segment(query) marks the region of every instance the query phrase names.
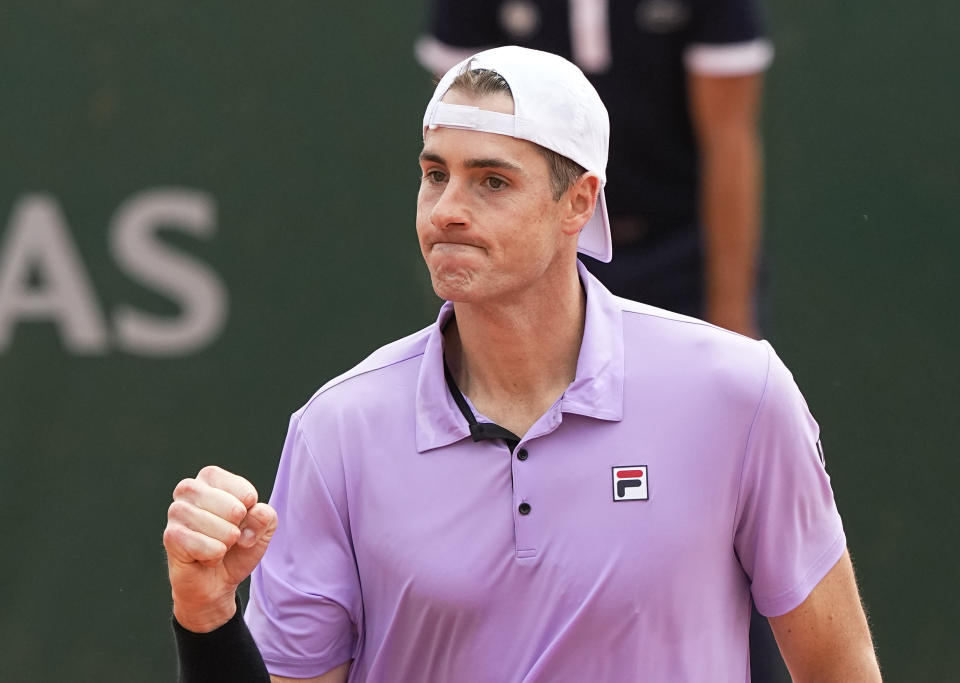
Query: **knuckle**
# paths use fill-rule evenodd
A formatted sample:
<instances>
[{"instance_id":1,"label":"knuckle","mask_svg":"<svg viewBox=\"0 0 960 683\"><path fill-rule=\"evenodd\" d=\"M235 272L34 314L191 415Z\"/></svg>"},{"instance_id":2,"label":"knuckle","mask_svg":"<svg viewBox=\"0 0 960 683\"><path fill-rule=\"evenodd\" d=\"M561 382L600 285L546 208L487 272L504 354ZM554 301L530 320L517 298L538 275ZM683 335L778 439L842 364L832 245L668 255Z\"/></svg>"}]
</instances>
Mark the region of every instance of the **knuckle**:
<instances>
[{"instance_id":1,"label":"knuckle","mask_svg":"<svg viewBox=\"0 0 960 683\"><path fill-rule=\"evenodd\" d=\"M180 520L185 517L190 507L190 504L182 500L175 500L168 506L168 520Z\"/></svg>"},{"instance_id":2,"label":"knuckle","mask_svg":"<svg viewBox=\"0 0 960 683\"><path fill-rule=\"evenodd\" d=\"M227 553L228 547L222 542L212 538L210 543L206 546L202 555L197 558L202 559L212 564L215 564L221 561Z\"/></svg>"},{"instance_id":3,"label":"knuckle","mask_svg":"<svg viewBox=\"0 0 960 683\"><path fill-rule=\"evenodd\" d=\"M169 524L165 527L162 538L164 547L168 550L172 548L183 546L183 536L182 529L178 526L174 524Z\"/></svg>"},{"instance_id":4,"label":"knuckle","mask_svg":"<svg viewBox=\"0 0 960 683\"><path fill-rule=\"evenodd\" d=\"M203 480L207 480L217 476L222 472L222 469L216 466L212 465L207 465L200 470L196 478Z\"/></svg>"},{"instance_id":5,"label":"knuckle","mask_svg":"<svg viewBox=\"0 0 960 683\"><path fill-rule=\"evenodd\" d=\"M246 516L247 512L246 508L242 504L232 505L227 515L227 521L228 521L235 525L240 524Z\"/></svg>"},{"instance_id":6,"label":"knuckle","mask_svg":"<svg viewBox=\"0 0 960 683\"><path fill-rule=\"evenodd\" d=\"M175 499L191 495L197 492L198 488L198 484L197 480L191 478L187 478L180 481L175 488L173 495Z\"/></svg>"},{"instance_id":7,"label":"knuckle","mask_svg":"<svg viewBox=\"0 0 960 683\"><path fill-rule=\"evenodd\" d=\"M257 521L255 522L263 527L267 527L276 522L277 515L274 509L267 504L261 503L256 506L252 511L251 518Z\"/></svg>"}]
</instances>

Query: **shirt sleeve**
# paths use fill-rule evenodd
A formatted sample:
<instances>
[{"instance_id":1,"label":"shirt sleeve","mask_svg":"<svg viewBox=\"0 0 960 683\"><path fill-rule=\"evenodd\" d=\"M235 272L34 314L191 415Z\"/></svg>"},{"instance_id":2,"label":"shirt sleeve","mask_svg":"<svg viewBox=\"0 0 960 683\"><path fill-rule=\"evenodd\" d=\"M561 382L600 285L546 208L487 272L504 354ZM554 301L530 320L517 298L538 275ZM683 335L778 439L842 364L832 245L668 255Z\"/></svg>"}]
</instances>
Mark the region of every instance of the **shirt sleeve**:
<instances>
[{"instance_id":1,"label":"shirt sleeve","mask_svg":"<svg viewBox=\"0 0 960 683\"><path fill-rule=\"evenodd\" d=\"M819 446L819 429L789 371L768 345L769 363L767 380L748 440L743 466L735 532L735 548L743 568L751 581L751 589L757 609L765 616L779 616L798 606L842 556L846 546L845 536Z\"/></svg>"},{"instance_id":2,"label":"shirt sleeve","mask_svg":"<svg viewBox=\"0 0 960 683\"><path fill-rule=\"evenodd\" d=\"M416 40L415 51L418 60L423 67L439 75L481 49L504 44L505 38L497 20L500 1L490 1L473 3L454 0L431 0L427 6L426 31Z\"/></svg>"},{"instance_id":3,"label":"shirt sleeve","mask_svg":"<svg viewBox=\"0 0 960 683\"><path fill-rule=\"evenodd\" d=\"M695 10L691 24L687 48L684 53L684 61L688 70L703 75L728 76L744 75L761 72L769 66L773 57L773 48L765 33L762 15L756 0L699 0L694 4Z\"/></svg>"},{"instance_id":4,"label":"shirt sleeve","mask_svg":"<svg viewBox=\"0 0 960 683\"><path fill-rule=\"evenodd\" d=\"M263 559L252 575L249 605L245 617L270 673L293 678L306 678L318 676L355 657L360 646L358 634L362 632L362 602L350 531L343 477L336 438L324 439L322 460L315 457L300 424L300 414L295 414L291 420L270 502L279 515L278 528Z\"/></svg>"}]
</instances>

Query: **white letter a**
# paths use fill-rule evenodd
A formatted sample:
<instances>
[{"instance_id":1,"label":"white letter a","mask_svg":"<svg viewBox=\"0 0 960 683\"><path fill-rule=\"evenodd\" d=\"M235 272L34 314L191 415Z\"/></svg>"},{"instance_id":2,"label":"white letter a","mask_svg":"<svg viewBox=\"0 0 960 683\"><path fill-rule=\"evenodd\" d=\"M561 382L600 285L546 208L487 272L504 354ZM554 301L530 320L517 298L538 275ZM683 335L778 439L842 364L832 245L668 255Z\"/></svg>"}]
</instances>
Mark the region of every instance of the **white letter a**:
<instances>
[{"instance_id":1,"label":"white letter a","mask_svg":"<svg viewBox=\"0 0 960 683\"><path fill-rule=\"evenodd\" d=\"M49 320L57 324L62 342L69 351L79 354L93 354L107 352L108 340L102 314L94 292L56 200L46 195L28 195L18 201L13 209L5 240L0 250L0 353L10 346L15 325L22 320ZM31 284L31 273L38 276L37 284Z\"/></svg>"}]
</instances>

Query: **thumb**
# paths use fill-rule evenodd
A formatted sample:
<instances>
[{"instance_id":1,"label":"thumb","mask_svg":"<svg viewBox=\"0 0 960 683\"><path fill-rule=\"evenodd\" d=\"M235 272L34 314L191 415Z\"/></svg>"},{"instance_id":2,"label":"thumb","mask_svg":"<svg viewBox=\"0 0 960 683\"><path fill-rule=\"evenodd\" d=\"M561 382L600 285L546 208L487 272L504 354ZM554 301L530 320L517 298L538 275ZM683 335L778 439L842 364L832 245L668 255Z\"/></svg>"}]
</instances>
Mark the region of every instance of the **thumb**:
<instances>
[{"instance_id":1,"label":"thumb","mask_svg":"<svg viewBox=\"0 0 960 683\"><path fill-rule=\"evenodd\" d=\"M228 551L224 558L224 565L230 575L236 579L238 583L250 575L263 556L278 525L278 517L276 511L266 503L258 503L249 509L246 516L240 525L241 536L237 543Z\"/></svg>"}]
</instances>

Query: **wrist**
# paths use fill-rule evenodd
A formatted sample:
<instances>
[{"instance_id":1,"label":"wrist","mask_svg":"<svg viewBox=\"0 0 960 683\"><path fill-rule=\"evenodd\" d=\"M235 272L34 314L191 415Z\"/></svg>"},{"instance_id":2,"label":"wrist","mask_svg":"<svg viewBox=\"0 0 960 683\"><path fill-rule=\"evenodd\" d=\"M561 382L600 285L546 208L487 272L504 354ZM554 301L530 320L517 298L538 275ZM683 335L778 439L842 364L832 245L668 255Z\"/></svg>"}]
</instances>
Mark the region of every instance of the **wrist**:
<instances>
[{"instance_id":1,"label":"wrist","mask_svg":"<svg viewBox=\"0 0 960 683\"><path fill-rule=\"evenodd\" d=\"M255 642L243 619L239 596L234 596L234 614L227 622L211 631L204 633L190 631L177 621L172 622L177 648L181 683L268 683L271 679Z\"/></svg>"},{"instance_id":2,"label":"wrist","mask_svg":"<svg viewBox=\"0 0 960 683\"><path fill-rule=\"evenodd\" d=\"M222 626L231 620L237 612L237 602L235 592L216 601L202 606L192 605L185 605L174 598L173 614L178 624L187 630L196 633L208 633Z\"/></svg>"}]
</instances>

